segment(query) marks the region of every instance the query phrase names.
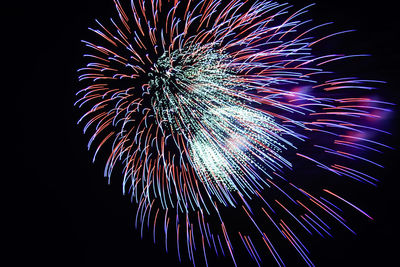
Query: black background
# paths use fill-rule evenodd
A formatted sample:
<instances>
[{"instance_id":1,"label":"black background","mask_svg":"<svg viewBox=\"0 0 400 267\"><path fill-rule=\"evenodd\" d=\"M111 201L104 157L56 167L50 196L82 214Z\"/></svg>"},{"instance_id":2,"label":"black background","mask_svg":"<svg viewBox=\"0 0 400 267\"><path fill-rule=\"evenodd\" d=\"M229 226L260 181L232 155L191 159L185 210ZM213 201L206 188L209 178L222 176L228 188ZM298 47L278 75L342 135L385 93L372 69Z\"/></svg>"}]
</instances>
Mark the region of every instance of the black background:
<instances>
[{"instance_id":1,"label":"black background","mask_svg":"<svg viewBox=\"0 0 400 267\"><path fill-rule=\"evenodd\" d=\"M122 196L120 184L117 180L108 185L102 173L103 161L91 165L92 153L85 150L89 136L82 135L82 127L75 126L80 114L73 107L74 95L78 88L76 69L82 67L83 46L80 41L89 35L87 28L94 25L94 18L105 20L115 15L112 1L80 0L64 1L34 1L20 2L15 6L4 9L2 15L6 20L5 28L12 24L17 27L5 32L7 43L18 51L9 67L15 75L12 91L23 96L25 103L13 99L14 111L22 128L23 136L19 141L23 152L18 157L19 162L22 156L23 165L14 171L15 179L21 182L17 198L23 200L14 211L16 231L11 230L13 237L10 247L17 253L13 257L14 267L23 263L36 266L88 266L192 266L188 263L179 264L174 250L166 255L161 242L153 246L151 236L141 240L139 233L134 230L134 209L128 198ZM400 57L397 44L399 35L395 3L387 1L374 2L337 0L333 1L316 1L317 7L312 8L311 16L318 22L335 21L337 29L359 29L351 37L339 38L341 42L335 44L339 49L372 54L373 58L354 65L354 71L366 73L362 77L385 80L389 84L382 87L382 93L395 103L399 98L397 79L400 75L398 64ZM376 219L371 223L366 223L357 229L358 235L340 235L327 242L317 242L311 246L312 258L317 266L395 266L389 263L396 258L397 208L396 169L395 151L389 151L383 160L387 167L379 176L383 183L372 192L369 210ZM393 115L392 130L396 136L398 125L398 115ZM294 4L298 8L312 2L295 0ZM395 137L387 142L396 147ZM230 263L229 259L218 264Z\"/></svg>"}]
</instances>

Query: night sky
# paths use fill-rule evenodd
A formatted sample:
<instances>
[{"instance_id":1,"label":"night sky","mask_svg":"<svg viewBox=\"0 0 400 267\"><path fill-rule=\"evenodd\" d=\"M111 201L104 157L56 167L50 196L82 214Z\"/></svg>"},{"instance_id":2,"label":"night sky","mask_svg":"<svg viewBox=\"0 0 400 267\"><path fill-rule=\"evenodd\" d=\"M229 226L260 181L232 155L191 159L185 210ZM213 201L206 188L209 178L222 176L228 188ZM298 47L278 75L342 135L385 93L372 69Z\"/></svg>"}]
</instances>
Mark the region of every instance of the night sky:
<instances>
[{"instance_id":1,"label":"night sky","mask_svg":"<svg viewBox=\"0 0 400 267\"><path fill-rule=\"evenodd\" d=\"M9 44L18 51L9 68L17 70L14 86L8 90L23 98L23 104L15 100L15 109L23 135L20 141L22 152L15 160L22 161L23 170L16 169L8 179L18 180L20 184L17 198L21 201L13 212L17 228L13 237L12 249L17 252L12 266L19 266L23 263L29 266L192 266L190 262L179 263L174 248L166 255L162 242L153 245L151 234L146 234L143 240L134 228L135 209L129 198L122 195L120 182L117 171L109 186L103 175L104 160L92 163L93 152L86 149L90 136L82 134L82 126L75 125L81 114L74 106L76 92L79 88L76 70L83 66L81 54L85 52L81 39L90 39L92 35L86 28L93 26L96 18L104 21L116 14L111 0L104 1L88 0L46 1L22 1L16 6L6 8L2 13L9 25L16 25L16 29L9 32ZM372 2L338 0L334 1L314 1L318 5L309 13L317 22L335 21L337 30L358 29L355 33L337 39L331 45L335 50L372 54L370 59L354 60L348 68L353 72L345 73L350 77L354 72L362 78L383 80L389 83L382 86L382 94L392 102L399 103L399 90L397 80L400 76L398 64L400 57L398 48L399 26L394 4L388 1ZM360 220L360 225L356 227L357 236L344 231L330 240L304 240L311 252L311 258L317 266L395 266L389 263L396 258L397 249L392 241L397 230L398 192L395 185L398 175L395 171L397 151L389 151L380 159L388 167L374 175L382 180L378 188L370 188L360 193L360 202L376 221ZM304 266L294 251L291 258L284 258L289 266ZM231 264L230 258L209 260L221 267ZM392 114L392 129L395 136L398 131L398 115ZM300 8L313 1L295 0L295 7ZM387 137L386 144L397 147L396 137ZM272 261L265 266L277 266Z\"/></svg>"}]
</instances>

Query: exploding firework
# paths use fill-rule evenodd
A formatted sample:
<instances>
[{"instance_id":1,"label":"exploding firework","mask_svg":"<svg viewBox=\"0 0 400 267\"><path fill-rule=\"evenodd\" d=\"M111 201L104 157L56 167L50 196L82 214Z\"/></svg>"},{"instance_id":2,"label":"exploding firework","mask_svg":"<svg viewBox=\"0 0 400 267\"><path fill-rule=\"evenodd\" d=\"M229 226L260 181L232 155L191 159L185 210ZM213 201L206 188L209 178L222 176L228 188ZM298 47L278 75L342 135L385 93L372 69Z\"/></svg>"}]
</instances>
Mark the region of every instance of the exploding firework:
<instances>
[{"instance_id":1,"label":"exploding firework","mask_svg":"<svg viewBox=\"0 0 400 267\"><path fill-rule=\"evenodd\" d=\"M77 107L87 110L79 121L85 124L84 131L93 131L88 147L95 144L94 159L100 150L108 151L104 173L109 179L116 165L122 164L123 194L130 194L137 205L136 226L143 233L145 227L151 230L155 241L157 231L161 230L167 250L173 238L179 259L185 254L192 263L207 264L207 254L228 255L236 266L235 247L245 248L252 260L260 266L266 250L279 266L285 265L277 245L286 240L309 266L313 265L301 237L314 234L324 237L331 236L331 224L335 223L353 232L337 205L346 205L371 219L370 215L326 186L315 192L303 187L298 170L312 174L308 167L315 166L321 176L331 174L374 186L378 181L364 170L383 166L365 157L370 153L381 153L387 146L374 140L375 136L388 133L374 127L374 120L384 115L390 104L368 96L363 92L372 90L380 81L339 77L325 68L329 63L361 55L327 54L320 55L313 50L316 45L346 31L338 32L315 38L313 33L330 24L312 25L311 20L302 20L309 6L291 13L291 5L262 0L250 3L241 0L221 1L214 0L196 1L122 1L114 0L118 16L106 25L96 20L96 28L90 28L96 35L95 42L83 41L88 48L87 65L81 69L79 79L86 85L78 93ZM308 166L306 171L298 165Z\"/></svg>"}]
</instances>

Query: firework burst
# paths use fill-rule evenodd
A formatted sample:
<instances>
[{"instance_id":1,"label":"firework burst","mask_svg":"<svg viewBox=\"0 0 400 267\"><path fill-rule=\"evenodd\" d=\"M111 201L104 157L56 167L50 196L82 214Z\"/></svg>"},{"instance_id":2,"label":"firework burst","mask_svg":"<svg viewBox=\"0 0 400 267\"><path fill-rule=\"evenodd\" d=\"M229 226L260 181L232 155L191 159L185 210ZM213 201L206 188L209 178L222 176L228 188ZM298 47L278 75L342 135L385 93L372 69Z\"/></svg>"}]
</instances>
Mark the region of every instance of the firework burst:
<instances>
[{"instance_id":1,"label":"firework burst","mask_svg":"<svg viewBox=\"0 0 400 267\"><path fill-rule=\"evenodd\" d=\"M88 48L87 65L81 69L79 79L86 85L78 93L77 107L87 110L79 122L84 123L84 131L93 131L88 147L95 145L94 159L103 146L108 153L104 174L108 178L117 164L122 164L123 193L129 193L137 204L136 226L143 233L143 227L151 228L155 240L157 228L162 230L167 250L171 237L175 240L178 256L187 255L190 261L207 263L207 254L229 255L236 266L234 247L245 248L254 262L260 266L265 249L280 267L285 263L279 254L277 244L285 239L309 266L313 265L308 252L300 237L315 234L325 237L331 236L329 224L335 222L353 232L334 203L347 205L372 220L372 217L331 189L323 188L317 192L310 192L301 185L293 171L300 164L319 167L321 175L332 174L375 186L378 180L362 170L370 166L380 168L380 164L365 157L366 152L379 153L387 147L369 137L387 133L373 126L373 120L382 117L390 104L367 96L362 92L372 90L379 81L338 77L324 68L331 62L364 55L327 54L317 55L313 50L315 45L337 35L351 32L346 30L314 39L313 32L330 24L312 25L311 21L302 19L309 6L291 13L291 5L262 0L251 3L242 0L220 1L215 0L195 1L122 1L114 0L119 19L111 19L107 26L96 20L96 28L90 28L97 36L95 42L83 41ZM232 215L242 217L240 225L233 225ZM276 241L271 235L281 239Z\"/></svg>"}]
</instances>

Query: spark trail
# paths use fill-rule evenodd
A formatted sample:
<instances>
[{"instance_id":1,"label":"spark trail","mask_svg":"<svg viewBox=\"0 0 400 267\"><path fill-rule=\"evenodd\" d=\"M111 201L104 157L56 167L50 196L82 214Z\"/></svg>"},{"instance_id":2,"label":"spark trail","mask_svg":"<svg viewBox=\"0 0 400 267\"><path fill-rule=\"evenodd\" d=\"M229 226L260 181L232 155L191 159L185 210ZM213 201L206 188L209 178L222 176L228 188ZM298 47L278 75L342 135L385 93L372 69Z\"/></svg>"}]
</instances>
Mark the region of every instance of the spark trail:
<instances>
[{"instance_id":1,"label":"spark trail","mask_svg":"<svg viewBox=\"0 0 400 267\"><path fill-rule=\"evenodd\" d=\"M315 55L314 49L319 43L352 31L343 31L314 38L313 33L331 25L330 23L314 26L310 20L302 20L310 6L291 12L291 5L262 0L251 3L239 0L223 1L212 0L198 1L122 1L114 0L117 16L104 25L96 19L96 28L92 28L94 42L83 41L88 50L86 67L79 69L79 79L84 85L75 104L85 112L79 122L84 124L84 132L92 132L88 147L95 146L94 159L100 150L108 151L104 173L109 179L116 164L122 164L123 194L130 194L137 205L136 227L142 230L147 227L156 239L158 229L162 230L167 251L170 239L175 238L179 261L184 253L195 266L197 260L208 266L207 254L228 255L236 266L235 247L245 248L252 260L260 266L267 251L279 266L285 265L277 246L283 239L297 252L307 265L313 266L308 250L300 238L308 235L331 236L331 224L337 224L354 233L338 207L334 203L347 205L368 218L373 218L332 189L321 188L320 192L312 193L298 185L307 173L300 174L293 171L298 165L317 166L322 177L329 173L365 184L376 185L378 180L361 169L366 165L381 168L380 164L365 157L365 152L380 153L389 147L369 137L390 134L372 125L371 121L382 118L390 109L391 104L367 96L365 92L373 90L380 81L339 77L324 68L331 62L365 55L349 55L337 54ZM240 218L240 230L236 229L236 218Z\"/></svg>"}]
</instances>

